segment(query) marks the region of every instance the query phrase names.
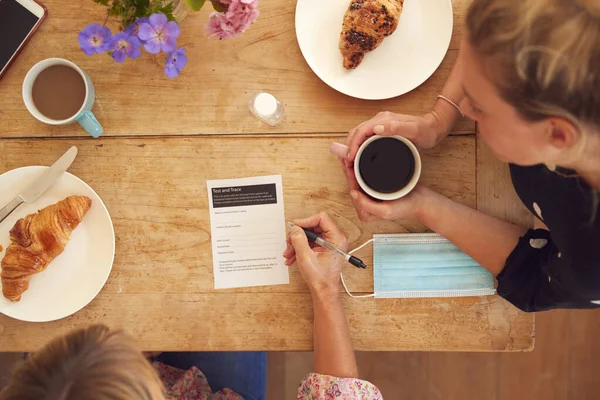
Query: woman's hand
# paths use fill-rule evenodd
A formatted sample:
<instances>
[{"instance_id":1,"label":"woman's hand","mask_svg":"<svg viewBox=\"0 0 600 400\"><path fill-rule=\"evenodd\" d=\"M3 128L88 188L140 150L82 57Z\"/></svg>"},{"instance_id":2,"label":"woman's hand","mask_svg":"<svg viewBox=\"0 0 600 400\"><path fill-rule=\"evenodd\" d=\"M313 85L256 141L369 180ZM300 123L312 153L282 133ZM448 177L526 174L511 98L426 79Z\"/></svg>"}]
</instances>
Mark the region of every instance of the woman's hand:
<instances>
[{"instance_id":1,"label":"woman's hand","mask_svg":"<svg viewBox=\"0 0 600 400\"><path fill-rule=\"evenodd\" d=\"M308 218L294 221L295 225L288 238L288 246L284 254L286 265L290 265L297 261L299 271L310 289L313 301L314 315L314 371L319 374L328 375L343 378L358 378L358 370L350 338L350 333L346 319L343 305L340 295L340 275L344 258L337 253L319 246L311 247L304 232L300 227L310 229L335 246L346 251L348 244L347 236L325 212Z\"/></svg>"},{"instance_id":2,"label":"woman's hand","mask_svg":"<svg viewBox=\"0 0 600 400\"><path fill-rule=\"evenodd\" d=\"M350 131L346 143L349 148L347 159L349 166L353 163L359 148L367 138L374 135L395 136L403 136L410 140L418 147L427 149L434 147L443 135L440 131L441 129L438 119L435 113L429 113L422 117L399 114L387 112L381 112L371 119L362 123Z\"/></svg>"},{"instance_id":3,"label":"woman's hand","mask_svg":"<svg viewBox=\"0 0 600 400\"><path fill-rule=\"evenodd\" d=\"M425 202L432 191L419 183L409 194L404 197L394 201L380 201L372 199L362 192L356 179L353 167L347 167L342 159L340 161L347 180L349 190L351 199L359 217L362 222L368 222L381 219L388 220L406 219L415 220L421 220Z\"/></svg>"},{"instance_id":4,"label":"woman's hand","mask_svg":"<svg viewBox=\"0 0 600 400\"><path fill-rule=\"evenodd\" d=\"M306 235L300 227L311 229L325 240L346 251L348 244L348 239L346 235L326 213L321 213L305 219L294 220L295 225L287 239L288 246L283 255L286 259L286 265L290 266L297 261L300 273L313 294L339 294L340 274L344 258L337 253L308 242Z\"/></svg>"}]
</instances>

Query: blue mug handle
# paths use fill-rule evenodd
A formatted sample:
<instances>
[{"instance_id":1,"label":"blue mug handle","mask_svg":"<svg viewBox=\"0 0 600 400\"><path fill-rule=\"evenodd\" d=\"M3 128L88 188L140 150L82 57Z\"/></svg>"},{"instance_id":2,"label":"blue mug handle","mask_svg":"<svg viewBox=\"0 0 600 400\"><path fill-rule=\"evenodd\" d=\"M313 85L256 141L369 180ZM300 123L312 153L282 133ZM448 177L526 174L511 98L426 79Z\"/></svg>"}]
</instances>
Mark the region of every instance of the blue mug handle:
<instances>
[{"instance_id":1,"label":"blue mug handle","mask_svg":"<svg viewBox=\"0 0 600 400\"><path fill-rule=\"evenodd\" d=\"M76 120L92 137L97 138L101 136L103 132L103 128L97 120L94 115L91 111L83 111L77 116Z\"/></svg>"}]
</instances>

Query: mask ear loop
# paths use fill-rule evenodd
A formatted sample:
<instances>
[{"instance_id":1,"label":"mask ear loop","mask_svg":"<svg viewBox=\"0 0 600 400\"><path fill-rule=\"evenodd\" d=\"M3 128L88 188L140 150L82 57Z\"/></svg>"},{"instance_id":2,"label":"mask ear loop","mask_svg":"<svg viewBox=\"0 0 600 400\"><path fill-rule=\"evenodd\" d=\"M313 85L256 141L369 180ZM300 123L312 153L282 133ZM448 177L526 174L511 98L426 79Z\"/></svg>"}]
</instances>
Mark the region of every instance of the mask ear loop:
<instances>
[{"instance_id":1,"label":"mask ear loop","mask_svg":"<svg viewBox=\"0 0 600 400\"><path fill-rule=\"evenodd\" d=\"M349 290L345 282L343 275L343 273L340 273L340 276L342 284L345 290L350 297L355 298L368 298L373 297L375 296L374 292L373 294L361 295L353 295ZM350 251L348 254L353 254L372 242L373 242L373 238L364 243L358 247Z\"/></svg>"}]
</instances>

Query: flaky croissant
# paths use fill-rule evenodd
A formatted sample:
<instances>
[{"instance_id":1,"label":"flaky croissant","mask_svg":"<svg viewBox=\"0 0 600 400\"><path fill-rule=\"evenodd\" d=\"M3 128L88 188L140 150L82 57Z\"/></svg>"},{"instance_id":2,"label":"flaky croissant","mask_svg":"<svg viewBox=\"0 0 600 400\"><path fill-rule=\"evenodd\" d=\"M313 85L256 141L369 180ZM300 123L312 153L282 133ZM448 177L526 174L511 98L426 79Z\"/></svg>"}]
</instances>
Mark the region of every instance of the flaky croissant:
<instances>
[{"instance_id":1,"label":"flaky croissant","mask_svg":"<svg viewBox=\"0 0 600 400\"><path fill-rule=\"evenodd\" d=\"M7 247L5 255L1 263L1 275L2 290L4 297L13 302L19 302L22 294L29 288L29 281L33 275L43 271L54 259L64 251L72 232L79 224L91 206L91 200L83 196L71 196L53 205L47 207L18 221L10 232L11 244Z\"/></svg>"},{"instance_id":2,"label":"flaky croissant","mask_svg":"<svg viewBox=\"0 0 600 400\"><path fill-rule=\"evenodd\" d=\"M344 59L343 64L345 69L354 69L361 63L366 53L372 51L378 47L386 37L391 35L397 28L402 10L403 6L404 0L351 0L350 5L344 16L343 26L339 46L340 50Z\"/></svg>"}]
</instances>

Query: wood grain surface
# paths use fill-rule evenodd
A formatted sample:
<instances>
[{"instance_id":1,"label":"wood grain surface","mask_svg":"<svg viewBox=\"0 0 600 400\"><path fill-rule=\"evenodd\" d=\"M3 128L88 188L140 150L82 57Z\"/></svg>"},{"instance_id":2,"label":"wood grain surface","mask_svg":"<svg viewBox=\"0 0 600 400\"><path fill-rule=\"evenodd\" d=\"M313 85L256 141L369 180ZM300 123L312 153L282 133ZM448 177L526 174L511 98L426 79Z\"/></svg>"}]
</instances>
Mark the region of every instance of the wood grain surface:
<instances>
[{"instance_id":1,"label":"wood grain surface","mask_svg":"<svg viewBox=\"0 0 600 400\"><path fill-rule=\"evenodd\" d=\"M74 327L99 322L126 329L136 335L147 350L306 350L312 347L311 305L308 291L295 268L290 269L291 285L213 291L212 261L206 180L281 173L283 177L286 218L291 219L326 210L333 216L355 244L361 243L374 233L423 231L424 227L410 223L379 222L365 225L360 224L351 205L337 160L328 154L328 144L336 138L291 138L182 138L104 139L101 144L93 140L0 140L0 172L27 165L48 165L73 144L79 147L80 153L71 170L95 189L107 205L114 222L117 239L115 264L107 284L99 296L84 310L62 321L31 325L0 316L0 350L34 350L51 337ZM359 350L424 350L521 351L530 349L532 344L532 319L498 297L404 300L345 300L355 346ZM475 206L475 138L471 136L450 137L434 150L424 153L423 182L455 200ZM345 271L350 287L359 293L373 290L372 269L363 271L348 267ZM359 256L371 263L371 249L367 247Z\"/></svg>"},{"instance_id":2,"label":"wood grain surface","mask_svg":"<svg viewBox=\"0 0 600 400\"><path fill-rule=\"evenodd\" d=\"M88 24L104 21L104 9L91 1L44 0L50 15L0 83L0 119L3 137L87 137L85 131L77 125L61 126L47 126L34 119L25 108L21 96L21 86L26 73L36 63L44 58L57 57L69 59L83 68L94 82L97 98L93 111L105 129L104 136L159 135L302 133L313 134L346 132L358 124L384 110L413 114L423 114L431 109L454 63L462 34L464 17L470 0L453 0L455 23L450 50L437 72L419 88L399 98L383 101L366 101L350 98L331 89L310 70L298 47L294 25L296 0L264 0L260 2L261 18L241 38L225 41L207 39L204 30L210 4L200 13L190 14L182 23L179 44L187 48L188 64L180 77L173 80L167 78L158 62L149 53L136 60L128 60L123 64L116 64L109 55L86 56L79 48L77 33ZM252 94L261 89L275 94L286 106L285 122L275 128L268 127L251 115L248 109L248 101ZM457 133L474 132L474 122L465 119L455 128ZM109 23L114 32L117 24Z\"/></svg>"},{"instance_id":3,"label":"wood grain surface","mask_svg":"<svg viewBox=\"0 0 600 400\"><path fill-rule=\"evenodd\" d=\"M357 360L361 378L370 381L380 389L384 399L405 400L552 400L596 400L600 389L600 375L595 373L600 355L600 343L597 339L597 333L600 328L600 312L596 310L554 310L536 314L535 349L531 352L476 353L404 352L357 352ZM298 389L298 384L313 367L313 358L311 352L285 352L281 353L269 353L269 368L277 369L278 381L275 376L269 385L271 391L267 396L267 400L293 399Z\"/></svg>"},{"instance_id":4,"label":"wood grain surface","mask_svg":"<svg viewBox=\"0 0 600 400\"><path fill-rule=\"evenodd\" d=\"M123 328L137 339L145 350L158 351L201 351L312 350L312 307L309 293L226 293L192 294L101 294L86 308L73 316L60 321L33 325L18 322L4 317L0 317L0 350L34 351L56 336L95 322L101 322L112 327ZM383 350L506 351L521 351L530 349L530 323L524 315L499 297L459 299L382 299L354 300L343 297L355 349L375 351Z\"/></svg>"},{"instance_id":5,"label":"wood grain surface","mask_svg":"<svg viewBox=\"0 0 600 400\"><path fill-rule=\"evenodd\" d=\"M112 216L117 238L115 264L105 288L89 306L69 318L46 324L27 324L0 315L0 351L34 351L55 336L97 321L123 328L137 337L146 350L308 350L312 348L312 313L310 295L295 267L290 269L291 285L214 291L206 180L274 174L283 175L286 218L291 219L327 210L349 235L353 245L361 244L375 233L424 232L424 226L406 221L360 224L351 205L339 166L327 150L330 140L344 141L344 132L383 110L422 115L431 109L457 56L469 0L453 0L455 24L449 52L435 74L417 89L401 97L385 101L364 101L341 95L319 80L306 64L297 45L294 26L296 0L261 0L261 19L241 38L223 42L207 39L203 29L209 10L190 15L183 23L179 44L186 47L190 62L179 79L168 80L156 60L147 55L120 65L106 55L87 57L79 49L76 33L89 23L104 21L104 9L90 1L44 0L50 16L0 83L0 155L0 172L27 165L49 165L71 145L78 145L80 153L71 170L95 189L106 204ZM533 347L533 319L496 296L458 299L362 300L344 299L356 350L527 351ZM96 88L95 114L106 129L104 138L92 141L78 125L53 127L41 124L28 114L21 99L21 84L26 73L36 62L49 57L63 57L76 62L91 76ZM462 119L452 136L436 149L424 153L423 182L456 201L506 217L516 216L512 200L498 205L494 200L509 186L498 166L479 161L474 122ZM247 105L248 98L259 89L274 93L286 106L286 120L274 129L251 117ZM349 267L344 270L350 289L363 294L373 290L372 269L361 271ZM369 246L357 254L370 264L372 250ZM415 366L424 358L414 355ZM453 359L438 360L449 366ZM468 363L459 371L471 371ZM434 385L443 389L444 381Z\"/></svg>"},{"instance_id":6,"label":"wood grain surface","mask_svg":"<svg viewBox=\"0 0 600 400\"><path fill-rule=\"evenodd\" d=\"M480 137L477 137L477 209L495 217L528 228L533 226L533 216L520 200L513 187L508 164L497 159L490 149Z\"/></svg>"},{"instance_id":7,"label":"wood grain surface","mask_svg":"<svg viewBox=\"0 0 600 400\"><path fill-rule=\"evenodd\" d=\"M427 357L429 368L428 398L433 400L460 399L481 399L552 398L541 394L548 394L563 383L552 374L549 380L557 384L541 390L524 384L523 376L531 377L527 381L539 382L540 378L531 376L532 359L543 360L539 357L529 356L529 362L521 364L509 357L490 357L489 355L440 352L431 352ZM527 227L532 225L532 214L524 207L513 188L507 164L499 161L481 139L477 136L476 141L477 152L476 183L476 193L477 209L488 214L513 223ZM520 313L521 317L531 329L527 351L533 351L535 342L535 314ZM477 376L477 379L465 384L465 377ZM547 364L545 372L554 371L553 364ZM413 386L412 390L422 394L421 388ZM518 397L524 393L529 393L528 397ZM499 388L500 381L504 382L503 387ZM556 352L547 352L552 355ZM543 346L541 351L546 351ZM561 368L557 363L556 368Z\"/></svg>"}]
</instances>

